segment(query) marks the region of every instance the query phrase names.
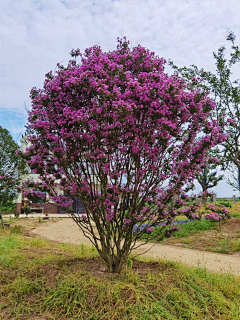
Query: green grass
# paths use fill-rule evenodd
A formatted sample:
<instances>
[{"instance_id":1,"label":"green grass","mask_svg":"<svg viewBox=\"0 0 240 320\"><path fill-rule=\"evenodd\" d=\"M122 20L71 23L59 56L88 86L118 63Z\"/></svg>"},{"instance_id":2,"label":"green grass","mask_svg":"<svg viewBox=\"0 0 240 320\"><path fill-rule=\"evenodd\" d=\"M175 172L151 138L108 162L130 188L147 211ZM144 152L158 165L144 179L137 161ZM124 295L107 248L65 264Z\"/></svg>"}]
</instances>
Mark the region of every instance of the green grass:
<instances>
[{"instance_id":1,"label":"green grass","mask_svg":"<svg viewBox=\"0 0 240 320\"><path fill-rule=\"evenodd\" d=\"M230 253L239 252L240 250L240 240L232 241L231 241L227 239L225 240L223 240L219 241L219 243L217 247L212 250L214 252L227 254Z\"/></svg>"},{"instance_id":2,"label":"green grass","mask_svg":"<svg viewBox=\"0 0 240 320\"><path fill-rule=\"evenodd\" d=\"M186 267L180 264L162 260L158 262L133 260L133 265L129 262L129 267L124 267L121 274L108 274L102 271L102 266L95 249L89 247L58 244L37 239L26 238L19 234L12 234L8 231L0 231L0 319L28 319L34 315L42 316L47 319L93 319L97 320L102 319L133 319L140 320L167 319L171 320L184 319L206 320L217 319L225 320L229 319L240 320L240 278L229 274L219 275L210 273L203 269Z\"/></svg>"},{"instance_id":3,"label":"green grass","mask_svg":"<svg viewBox=\"0 0 240 320\"><path fill-rule=\"evenodd\" d=\"M11 206L8 206L0 207L0 211L3 213L10 214L8 213L12 213L15 208L15 205Z\"/></svg>"},{"instance_id":4,"label":"green grass","mask_svg":"<svg viewBox=\"0 0 240 320\"><path fill-rule=\"evenodd\" d=\"M198 220L184 224L181 225L181 230L174 233L175 237L178 238L182 238L191 235L200 231L207 230L211 230L216 229L216 224L211 222L208 220Z\"/></svg>"},{"instance_id":5,"label":"green grass","mask_svg":"<svg viewBox=\"0 0 240 320\"><path fill-rule=\"evenodd\" d=\"M232 216L233 218L236 217L240 217L240 211L239 213L235 213L231 214L231 218Z\"/></svg>"},{"instance_id":6,"label":"green grass","mask_svg":"<svg viewBox=\"0 0 240 320\"><path fill-rule=\"evenodd\" d=\"M181 221L188 220L188 218L184 215L180 215L178 216L173 220L176 221Z\"/></svg>"}]
</instances>

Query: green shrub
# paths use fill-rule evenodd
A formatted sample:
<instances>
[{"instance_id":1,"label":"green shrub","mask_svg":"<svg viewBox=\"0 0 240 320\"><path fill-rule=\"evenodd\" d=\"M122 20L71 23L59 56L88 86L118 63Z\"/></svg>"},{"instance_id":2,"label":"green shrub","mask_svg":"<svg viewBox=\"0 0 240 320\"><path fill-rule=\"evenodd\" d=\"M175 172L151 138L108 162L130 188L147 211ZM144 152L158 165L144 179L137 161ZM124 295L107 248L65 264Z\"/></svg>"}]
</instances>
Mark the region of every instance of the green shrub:
<instances>
[{"instance_id":1,"label":"green shrub","mask_svg":"<svg viewBox=\"0 0 240 320\"><path fill-rule=\"evenodd\" d=\"M186 237L190 235L198 232L202 230L210 230L215 229L215 225L214 225L208 220L195 220L195 221L184 224L181 225L181 230L176 232L175 234L174 234L176 238L181 238Z\"/></svg>"},{"instance_id":2,"label":"green shrub","mask_svg":"<svg viewBox=\"0 0 240 320\"><path fill-rule=\"evenodd\" d=\"M227 202L223 201L225 202L219 202L219 205L223 205L228 208L231 208L233 206L229 203L231 202Z\"/></svg>"},{"instance_id":3,"label":"green shrub","mask_svg":"<svg viewBox=\"0 0 240 320\"><path fill-rule=\"evenodd\" d=\"M21 234L23 229L24 229L24 227L19 225L14 225L16 226L11 227L11 233L16 234Z\"/></svg>"},{"instance_id":4,"label":"green shrub","mask_svg":"<svg viewBox=\"0 0 240 320\"><path fill-rule=\"evenodd\" d=\"M20 212L14 212L15 219L16 218L18 218L20 214L18 213Z\"/></svg>"}]
</instances>

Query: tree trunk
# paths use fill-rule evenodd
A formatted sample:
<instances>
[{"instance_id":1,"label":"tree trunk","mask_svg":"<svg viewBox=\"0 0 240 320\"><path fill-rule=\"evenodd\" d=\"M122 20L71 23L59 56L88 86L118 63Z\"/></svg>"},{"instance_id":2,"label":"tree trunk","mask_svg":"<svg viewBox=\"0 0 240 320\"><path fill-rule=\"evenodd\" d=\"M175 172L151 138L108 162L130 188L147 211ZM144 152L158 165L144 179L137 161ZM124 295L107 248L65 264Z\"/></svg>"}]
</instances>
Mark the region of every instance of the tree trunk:
<instances>
[{"instance_id":1,"label":"tree trunk","mask_svg":"<svg viewBox=\"0 0 240 320\"><path fill-rule=\"evenodd\" d=\"M105 250L104 254L102 251L100 254L101 258L105 261L108 273L120 273L122 269L124 263L126 262L128 254L128 251L123 253L118 253L116 256L115 254L113 255Z\"/></svg>"},{"instance_id":2,"label":"tree trunk","mask_svg":"<svg viewBox=\"0 0 240 320\"><path fill-rule=\"evenodd\" d=\"M202 204L205 205L207 201L207 198L204 198L204 195L202 198ZM202 186L203 190L203 194L206 190L207 192L208 187L207 189L207 185L204 185Z\"/></svg>"},{"instance_id":3,"label":"tree trunk","mask_svg":"<svg viewBox=\"0 0 240 320\"><path fill-rule=\"evenodd\" d=\"M0 212L0 218L3 230L4 228L5 230L5 228L2 216L1 211Z\"/></svg>"}]
</instances>

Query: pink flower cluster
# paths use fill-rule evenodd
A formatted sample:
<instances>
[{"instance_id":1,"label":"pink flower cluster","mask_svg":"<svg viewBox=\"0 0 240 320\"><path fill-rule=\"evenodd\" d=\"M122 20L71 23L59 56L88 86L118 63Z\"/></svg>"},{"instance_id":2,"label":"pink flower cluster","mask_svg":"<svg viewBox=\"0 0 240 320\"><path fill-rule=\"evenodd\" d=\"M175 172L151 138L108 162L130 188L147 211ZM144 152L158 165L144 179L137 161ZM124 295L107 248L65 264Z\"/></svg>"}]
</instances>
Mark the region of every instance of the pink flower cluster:
<instances>
[{"instance_id":1,"label":"pink flower cluster","mask_svg":"<svg viewBox=\"0 0 240 320\"><path fill-rule=\"evenodd\" d=\"M194 202L196 203L191 204L184 208L179 210L179 213L184 215L189 219L193 220L199 217L198 214L201 204L201 202L199 201Z\"/></svg>"},{"instance_id":2,"label":"pink flower cluster","mask_svg":"<svg viewBox=\"0 0 240 320\"><path fill-rule=\"evenodd\" d=\"M205 218L211 221L220 221L228 219L231 219L231 214L229 210L228 211L224 205L220 206L222 207L216 206L215 204L211 204L207 206L209 207L207 208L211 209L211 213L207 214Z\"/></svg>"}]
</instances>

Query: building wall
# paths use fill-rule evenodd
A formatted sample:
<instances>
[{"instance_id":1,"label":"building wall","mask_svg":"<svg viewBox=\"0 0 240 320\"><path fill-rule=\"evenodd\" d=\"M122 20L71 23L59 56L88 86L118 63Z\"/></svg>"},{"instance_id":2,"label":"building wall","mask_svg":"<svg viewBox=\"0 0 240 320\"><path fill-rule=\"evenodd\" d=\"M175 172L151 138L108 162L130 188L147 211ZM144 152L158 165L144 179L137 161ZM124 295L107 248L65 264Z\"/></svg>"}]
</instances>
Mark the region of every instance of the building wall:
<instances>
[{"instance_id":1,"label":"building wall","mask_svg":"<svg viewBox=\"0 0 240 320\"><path fill-rule=\"evenodd\" d=\"M59 213L59 207L57 205L50 203L39 204L35 203L31 203L29 204L30 208L43 207L43 213L51 213L49 214ZM16 206L16 211L22 214L24 213L22 207L23 207L23 203L17 203ZM35 212L39 213L41 212L37 211Z\"/></svg>"},{"instance_id":2,"label":"building wall","mask_svg":"<svg viewBox=\"0 0 240 320\"><path fill-rule=\"evenodd\" d=\"M46 196L47 202L42 204L34 203L30 203L30 207L44 207L44 212L47 213L59 213L59 211L64 212L64 210L62 210L49 199L49 195L47 193ZM16 208L17 212L22 213L22 209L24 202L25 199L23 194L22 191L20 191L15 202L16 202ZM30 173L23 176L22 177L22 183L27 180L31 180L35 182L40 182L39 175L34 173ZM21 139L21 148L24 153L26 150L26 148L30 146L30 144L27 139L27 135ZM94 177L93 181L94 181L97 190L101 190L100 185L95 177ZM76 207L80 208L79 203L79 199L75 199L74 203L73 208ZM56 190L59 194L63 194L63 190L60 190L60 186L56 186ZM55 182L58 183L58 181Z\"/></svg>"}]
</instances>

